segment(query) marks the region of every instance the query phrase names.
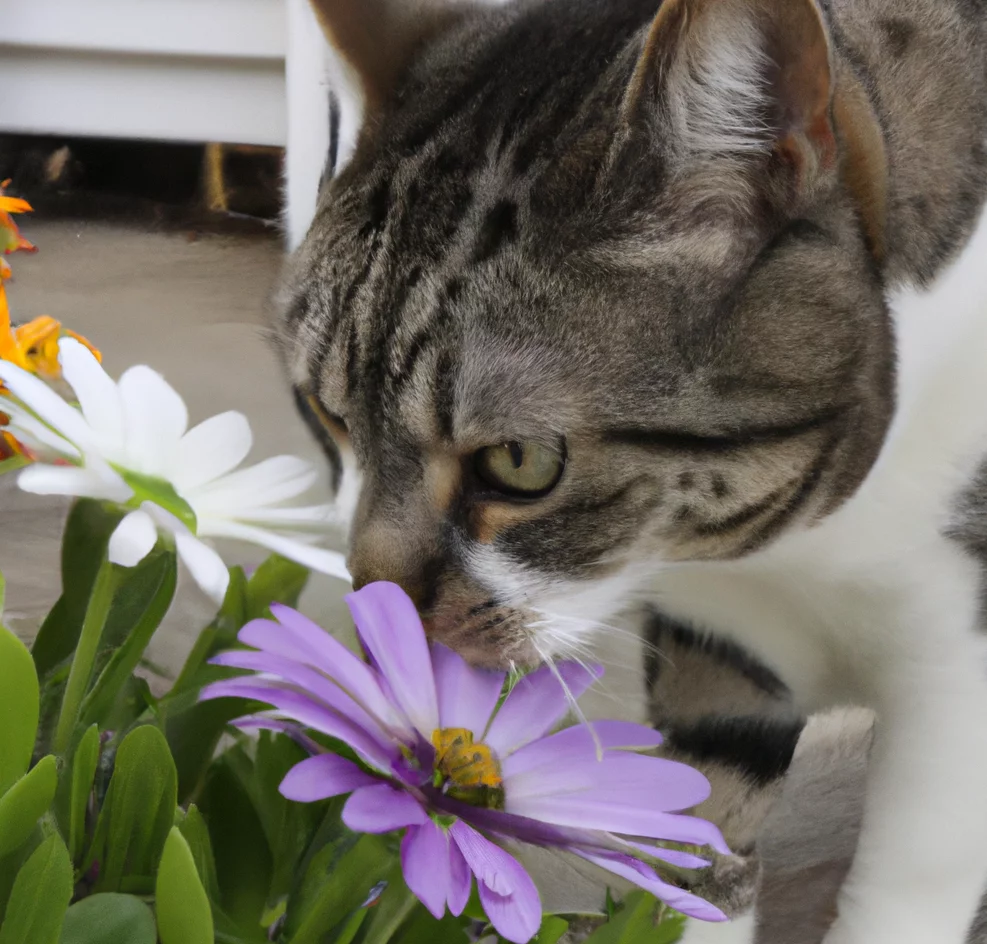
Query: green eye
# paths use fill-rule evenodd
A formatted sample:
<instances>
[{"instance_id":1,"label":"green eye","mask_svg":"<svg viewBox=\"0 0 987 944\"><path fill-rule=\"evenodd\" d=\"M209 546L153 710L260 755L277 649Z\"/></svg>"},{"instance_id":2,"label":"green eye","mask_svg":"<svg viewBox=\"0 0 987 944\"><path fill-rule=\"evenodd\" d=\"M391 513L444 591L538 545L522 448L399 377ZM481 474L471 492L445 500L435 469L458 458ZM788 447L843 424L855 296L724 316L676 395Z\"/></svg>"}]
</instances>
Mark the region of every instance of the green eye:
<instances>
[{"instance_id":1,"label":"green eye","mask_svg":"<svg viewBox=\"0 0 987 944\"><path fill-rule=\"evenodd\" d=\"M479 450L475 455L475 467L478 475L489 486L507 495L526 497L537 497L547 493L558 483L564 469L565 462L561 451L530 442L509 442Z\"/></svg>"}]
</instances>

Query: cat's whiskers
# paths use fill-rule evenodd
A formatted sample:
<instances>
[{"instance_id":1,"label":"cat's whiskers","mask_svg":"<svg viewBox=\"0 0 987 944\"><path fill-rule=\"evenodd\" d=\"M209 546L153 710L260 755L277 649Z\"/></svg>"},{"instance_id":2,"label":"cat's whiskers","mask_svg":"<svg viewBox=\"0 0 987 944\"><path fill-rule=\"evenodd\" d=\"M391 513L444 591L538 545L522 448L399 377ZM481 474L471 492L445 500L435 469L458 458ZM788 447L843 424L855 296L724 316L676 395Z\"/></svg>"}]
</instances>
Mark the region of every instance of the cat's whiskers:
<instances>
[{"instance_id":1,"label":"cat's whiskers","mask_svg":"<svg viewBox=\"0 0 987 944\"><path fill-rule=\"evenodd\" d=\"M536 609L533 611L543 618L531 624L529 628L538 630L553 642L562 645L560 651L578 651L590 658L618 667L632 667L601 658L584 638L600 631L626 638L641 646L643 651L654 655L674 668L674 663L664 651L635 632L626 628L594 620L560 614L544 609ZM571 631L566 631L559 625L564 623L574 624L576 628Z\"/></svg>"},{"instance_id":2,"label":"cat's whiskers","mask_svg":"<svg viewBox=\"0 0 987 944\"><path fill-rule=\"evenodd\" d=\"M541 649L537 641L533 637L531 642L541 659L559 683L573 713L581 724L588 730L595 746L597 760L603 761L603 746L595 729L586 716L562 674L559 670L552 656Z\"/></svg>"}]
</instances>

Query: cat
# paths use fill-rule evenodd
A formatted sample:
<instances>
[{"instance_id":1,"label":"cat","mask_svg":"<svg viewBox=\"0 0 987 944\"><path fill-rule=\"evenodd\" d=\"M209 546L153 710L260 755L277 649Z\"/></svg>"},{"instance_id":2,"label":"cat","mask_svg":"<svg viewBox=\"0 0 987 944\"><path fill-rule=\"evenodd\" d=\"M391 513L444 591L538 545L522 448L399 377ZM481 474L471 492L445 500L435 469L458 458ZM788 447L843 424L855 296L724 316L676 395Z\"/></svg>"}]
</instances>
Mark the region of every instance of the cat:
<instances>
[{"instance_id":1,"label":"cat","mask_svg":"<svg viewBox=\"0 0 987 944\"><path fill-rule=\"evenodd\" d=\"M415 599L430 634L480 665L525 664L575 654L618 610L647 599L673 622L746 651L785 688L794 720L831 705L864 704L878 716L860 842L824 944L961 944L973 922L987 870L987 644L982 615L982 548L963 537L987 443L987 223L983 214L987 161L987 2L971 0L521 0L498 7L438 0L314 0L318 15L355 85L365 121L348 162L322 191L313 227L287 264L277 303L277 336L301 410L322 438L352 524L349 563L356 584L392 579ZM752 718L729 725L711 731L722 752L775 730ZM697 930L694 941L751 941L754 921Z\"/></svg>"}]
</instances>

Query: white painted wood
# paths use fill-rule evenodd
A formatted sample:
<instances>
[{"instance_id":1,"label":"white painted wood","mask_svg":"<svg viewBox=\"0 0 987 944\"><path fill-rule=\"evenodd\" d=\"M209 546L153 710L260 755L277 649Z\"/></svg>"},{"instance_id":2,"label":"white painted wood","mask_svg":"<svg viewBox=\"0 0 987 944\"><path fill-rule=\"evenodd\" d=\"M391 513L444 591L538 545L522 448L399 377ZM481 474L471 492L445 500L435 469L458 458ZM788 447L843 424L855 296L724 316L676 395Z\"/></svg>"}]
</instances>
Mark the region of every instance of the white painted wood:
<instances>
[{"instance_id":1,"label":"white painted wood","mask_svg":"<svg viewBox=\"0 0 987 944\"><path fill-rule=\"evenodd\" d=\"M28 0L0 0L0 43L44 48L167 55L256 58L282 60L285 53L284 7L282 0Z\"/></svg>"},{"instance_id":2,"label":"white painted wood","mask_svg":"<svg viewBox=\"0 0 987 944\"><path fill-rule=\"evenodd\" d=\"M327 78L327 64L328 48L308 0L286 0L287 39L285 68L287 112L287 143L285 163L285 231L289 250L296 248L305 236L314 215L320 181L326 162L329 144L329 90Z\"/></svg>"},{"instance_id":3,"label":"white painted wood","mask_svg":"<svg viewBox=\"0 0 987 944\"><path fill-rule=\"evenodd\" d=\"M0 46L0 129L5 131L155 139L284 145L286 140L286 98L283 65L279 62L109 55Z\"/></svg>"}]
</instances>

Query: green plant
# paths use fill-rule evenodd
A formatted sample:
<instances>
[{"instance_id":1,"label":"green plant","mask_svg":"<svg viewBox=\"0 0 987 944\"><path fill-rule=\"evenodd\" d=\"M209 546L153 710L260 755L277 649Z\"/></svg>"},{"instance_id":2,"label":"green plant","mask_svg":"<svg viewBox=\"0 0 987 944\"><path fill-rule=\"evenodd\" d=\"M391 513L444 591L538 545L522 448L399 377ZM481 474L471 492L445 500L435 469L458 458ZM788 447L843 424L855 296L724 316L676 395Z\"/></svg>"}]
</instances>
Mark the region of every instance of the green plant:
<instances>
[{"instance_id":1,"label":"green plant","mask_svg":"<svg viewBox=\"0 0 987 944\"><path fill-rule=\"evenodd\" d=\"M249 620L267 615L274 600L294 605L309 573L299 565L273 555L250 576L233 567L223 606L198 636L183 668L166 693L155 697L143 675L143 654L175 597L176 555L165 540L133 568L123 568L106 562L106 544L121 515L115 506L80 499L69 516L62 544L62 594L43 624L31 652L0 623L0 944L263 944L272 940L287 944L465 944L483 933L486 923L475 901L462 918L434 919L404 885L394 838L352 834L340 821L341 800L302 804L287 801L277 790L283 777L306 753L288 737L267 731L254 738L231 730L227 721L257 706L231 700L199 702L201 687L238 672L208 662L218 651L235 647L237 631ZM591 938L591 944L670 944L681 931L677 917L660 919L656 900L635 892ZM546 916L537 942L554 944L569 927L565 916Z\"/></svg>"}]
</instances>

